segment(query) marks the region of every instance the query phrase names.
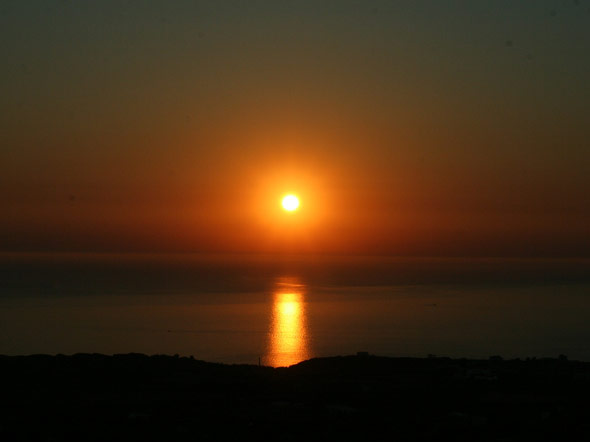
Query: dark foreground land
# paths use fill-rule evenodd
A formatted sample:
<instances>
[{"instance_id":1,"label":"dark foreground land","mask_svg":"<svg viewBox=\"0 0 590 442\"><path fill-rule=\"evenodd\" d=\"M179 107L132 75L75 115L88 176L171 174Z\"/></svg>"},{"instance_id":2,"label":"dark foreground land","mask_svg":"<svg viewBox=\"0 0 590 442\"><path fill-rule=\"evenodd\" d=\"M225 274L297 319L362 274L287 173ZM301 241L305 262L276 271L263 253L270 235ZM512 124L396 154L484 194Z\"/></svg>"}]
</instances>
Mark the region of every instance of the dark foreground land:
<instances>
[{"instance_id":1,"label":"dark foreground land","mask_svg":"<svg viewBox=\"0 0 590 442\"><path fill-rule=\"evenodd\" d=\"M178 440L357 440L462 440L466 441L557 440L590 440L590 364L559 359L527 360L474 360L387 358L366 355L313 359L288 368L212 364L187 358L164 356L79 354L72 356L52 356L0 357L1 404L0 419L0 441L36 440L157 441Z\"/></svg>"}]
</instances>

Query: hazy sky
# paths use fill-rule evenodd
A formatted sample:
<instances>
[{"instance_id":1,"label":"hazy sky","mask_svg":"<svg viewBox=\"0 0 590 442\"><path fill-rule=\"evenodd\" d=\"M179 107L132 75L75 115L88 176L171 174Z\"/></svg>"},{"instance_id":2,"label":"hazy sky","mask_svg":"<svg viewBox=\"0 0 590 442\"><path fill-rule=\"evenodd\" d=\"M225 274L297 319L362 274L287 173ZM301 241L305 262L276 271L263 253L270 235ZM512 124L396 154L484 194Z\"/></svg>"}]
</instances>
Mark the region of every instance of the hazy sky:
<instances>
[{"instance_id":1,"label":"hazy sky","mask_svg":"<svg viewBox=\"0 0 590 442\"><path fill-rule=\"evenodd\" d=\"M0 251L292 251L437 255L590 255L590 0L478 1L49 1L5 0L0 3L0 205ZM299 213L289 216L281 212L277 202L286 191L297 192L303 202Z\"/></svg>"}]
</instances>

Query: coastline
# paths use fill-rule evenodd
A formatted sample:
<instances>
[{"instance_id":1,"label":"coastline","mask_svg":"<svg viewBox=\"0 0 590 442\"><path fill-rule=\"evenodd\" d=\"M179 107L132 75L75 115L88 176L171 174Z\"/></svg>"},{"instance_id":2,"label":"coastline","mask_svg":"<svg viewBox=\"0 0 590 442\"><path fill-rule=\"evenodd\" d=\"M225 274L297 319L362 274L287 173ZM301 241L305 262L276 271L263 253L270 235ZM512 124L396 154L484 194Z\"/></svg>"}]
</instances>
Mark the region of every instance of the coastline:
<instances>
[{"instance_id":1,"label":"coastline","mask_svg":"<svg viewBox=\"0 0 590 442\"><path fill-rule=\"evenodd\" d=\"M340 356L311 359L289 367L276 368L252 365L226 365L177 356L130 354L107 356L101 354L0 356L0 367L4 400L0 422L0 435L3 440L166 440L251 438L289 440L311 436L379 440L384 436L415 440L545 440L563 438L571 440L590 436L590 426L585 423L590 415L590 362L568 361L565 356L553 359L504 360L497 355L486 360L458 359L431 356L427 358L389 358L360 353L355 356Z\"/></svg>"}]
</instances>

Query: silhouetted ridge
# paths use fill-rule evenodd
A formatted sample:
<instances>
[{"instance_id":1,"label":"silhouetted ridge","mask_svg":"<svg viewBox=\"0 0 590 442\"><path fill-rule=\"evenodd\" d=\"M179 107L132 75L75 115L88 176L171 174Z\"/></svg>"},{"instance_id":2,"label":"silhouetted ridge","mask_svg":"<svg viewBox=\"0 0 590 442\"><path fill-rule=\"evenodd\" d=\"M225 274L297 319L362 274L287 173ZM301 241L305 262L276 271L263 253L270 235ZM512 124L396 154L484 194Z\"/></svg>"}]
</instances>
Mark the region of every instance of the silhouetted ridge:
<instances>
[{"instance_id":1,"label":"silhouetted ridge","mask_svg":"<svg viewBox=\"0 0 590 442\"><path fill-rule=\"evenodd\" d=\"M387 438L406 440L589 440L590 430L587 419L590 415L590 363L569 361L563 356L556 359L507 360L498 357L482 360L439 358L388 358L365 354L312 359L287 368L216 364L185 357L157 355L127 354L108 356L97 354L78 354L70 356L0 356L0 386L4 392L0 414L0 440L110 440L114 441L207 439L216 440L270 439L275 440L309 438L310 434L328 439L380 440Z\"/></svg>"}]
</instances>

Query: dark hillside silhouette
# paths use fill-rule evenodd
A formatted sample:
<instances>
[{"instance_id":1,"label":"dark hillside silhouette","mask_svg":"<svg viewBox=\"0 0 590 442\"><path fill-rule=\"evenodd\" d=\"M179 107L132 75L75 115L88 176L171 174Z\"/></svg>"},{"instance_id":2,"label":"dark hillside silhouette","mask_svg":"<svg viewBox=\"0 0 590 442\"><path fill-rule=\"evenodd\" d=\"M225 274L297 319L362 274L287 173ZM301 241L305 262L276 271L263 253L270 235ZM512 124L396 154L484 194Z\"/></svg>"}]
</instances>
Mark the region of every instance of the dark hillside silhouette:
<instances>
[{"instance_id":1,"label":"dark hillside silhouette","mask_svg":"<svg viewBox=\"0 0 590 442\"><path fill-rule=\"evenodd\" d=\"M50 356L0 357L3 398L0 422L0 439L8 441L31 440L108 440L112 441L157 440L299 440L322 437L327 440L380 440L384 438L400 440L587 440L590 436L590 363L569 361L565 358L536 360L503 360L499 357L482 360L460 360L432 357L422 359L377 357L368 355L312 359L288 368L214 364L188 358L167 356L78 354L73 356Z\"/></svg>"}]
</instances>

